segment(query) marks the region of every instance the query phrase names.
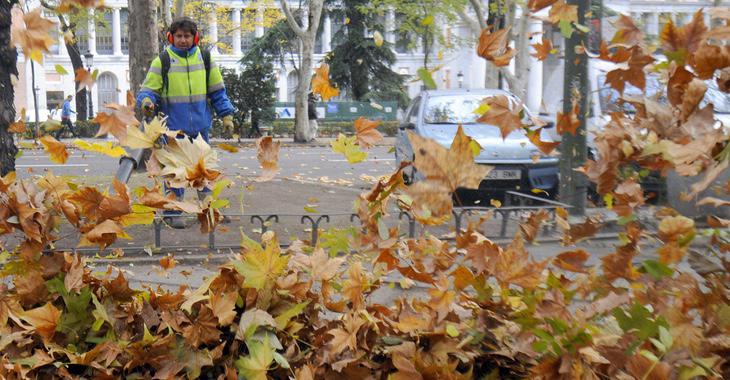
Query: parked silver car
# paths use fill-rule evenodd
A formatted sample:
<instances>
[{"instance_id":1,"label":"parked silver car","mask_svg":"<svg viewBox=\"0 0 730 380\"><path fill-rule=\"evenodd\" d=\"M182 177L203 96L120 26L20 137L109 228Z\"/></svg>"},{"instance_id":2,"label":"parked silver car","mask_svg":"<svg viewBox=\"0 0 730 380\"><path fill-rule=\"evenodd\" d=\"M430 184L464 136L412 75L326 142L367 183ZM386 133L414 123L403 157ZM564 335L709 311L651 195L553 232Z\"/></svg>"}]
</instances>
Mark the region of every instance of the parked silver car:
<instances>
[{"instance_id":1,"label":"parked silver car","mask_svg":"<svg viewBox=\"0 0 730 380\"><path fill-rule=\"evenodd\" d=\"M412 161L414 157L413 152L408 136L408 131L432 139L447 148L451 145L459 125L463 127L465 134L476 140L482 146L482 153L475 159L478 164L491 165L495 167L480 185L479 190L498 194L508 190L528 192L532 189L541 189L552 195L557 193L559 173L557 157L544 156L529 140L523 131L515 131L503 140L499 127L476 122L480 115L474 113L484 98L505 94L512 102L520 102L514 95L504 90L488 89L459 89L457 90L434 90L421 92L408 107L400 124L396 142L395 156L398 166L403 161ZM410 183L421 178L412 166L404 171L405 182ZM543 133L542 139L550 141L555 128L546 128L551 133ZM532 119L529 111L525 110L525 121ZM536 155L540 156L538 161L533 160Z\"/></svg>"}]
</instances>

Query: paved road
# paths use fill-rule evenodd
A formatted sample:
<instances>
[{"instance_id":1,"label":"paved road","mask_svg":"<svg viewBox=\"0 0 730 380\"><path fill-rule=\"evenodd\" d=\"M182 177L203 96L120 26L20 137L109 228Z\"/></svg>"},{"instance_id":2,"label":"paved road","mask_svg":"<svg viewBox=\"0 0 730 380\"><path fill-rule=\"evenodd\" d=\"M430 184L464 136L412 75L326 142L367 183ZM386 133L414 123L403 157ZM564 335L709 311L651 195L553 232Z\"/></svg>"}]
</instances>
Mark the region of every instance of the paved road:
<instances>
[{"instance_id":1,"label":"paved road","mask_svg":"<svg viewBox=\"0 0 730 380\"><path fill-rule=\"evenodd\" d=\"M328 147L281 147L279 163L281 171L277 179L316 184L334 185L345 188L357 188L368 187L373 178L392 172L395 164L393 154L388 152L390 148L381 146L372 148L367 159L363 162L356 164L349 164L344 156L334 152ZM17 161L16 166L20 178L27 178L35 174L43 174L47 170L52 170L55 175L73 175L87 177L86 181L97 183L109 181L118 168L118 159L78 150L70 150L69 160L64 165L51 162L44 150L30 150L26 149ZM259 175L260 169L254 148L244 148L235 154L219 150L219 163L221 171L229 177L241 179L246 182ZM133 184L144 182L144 175L137 175L132 180Z\"/></svg>"}]
</instances>

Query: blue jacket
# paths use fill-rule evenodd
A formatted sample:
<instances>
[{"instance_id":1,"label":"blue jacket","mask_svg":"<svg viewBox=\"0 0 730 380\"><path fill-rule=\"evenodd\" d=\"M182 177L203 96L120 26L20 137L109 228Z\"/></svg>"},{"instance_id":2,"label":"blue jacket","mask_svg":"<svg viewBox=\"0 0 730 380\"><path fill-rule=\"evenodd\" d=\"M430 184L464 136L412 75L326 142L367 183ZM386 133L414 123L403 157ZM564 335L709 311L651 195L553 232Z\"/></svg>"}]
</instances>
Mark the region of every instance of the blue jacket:
<instances>
[{"instance_id":1,"label":"blue jacket","mask_svg":"<svg viewBox=\"0 0 730 380\"><path fill-rule=\"evenodd\" d=\"M71 114L71 113L75 113L75 112L71 110L71 103L69 100L65 100L63 105L61 115L62 118L70 118Z\"/></svg>"},{"instance_id":2,"label":"blue jacket","mask_svg":"<svg viewBox=\"0 0 730 380\"><path fill-rule=\"evenodd\" d=\"M167 46L167 51L170 57L170 68L168 72L168 90L162 89L161 61L159 56L153 61L140 91L137 96L137 104L141 106L145 98L149 98L157 106L159 111L168 117L167 122L168 128L172 130L180 130L192 136L202 132L206 132L212 127L212 116L211 105L219 118L234 113L234 108L227 95L220 70L216 63L211 59L210 70L206 88L206 73L203 58L197 45L186 51L178 49L173 46Z\"/></svg>"}]
</instances>

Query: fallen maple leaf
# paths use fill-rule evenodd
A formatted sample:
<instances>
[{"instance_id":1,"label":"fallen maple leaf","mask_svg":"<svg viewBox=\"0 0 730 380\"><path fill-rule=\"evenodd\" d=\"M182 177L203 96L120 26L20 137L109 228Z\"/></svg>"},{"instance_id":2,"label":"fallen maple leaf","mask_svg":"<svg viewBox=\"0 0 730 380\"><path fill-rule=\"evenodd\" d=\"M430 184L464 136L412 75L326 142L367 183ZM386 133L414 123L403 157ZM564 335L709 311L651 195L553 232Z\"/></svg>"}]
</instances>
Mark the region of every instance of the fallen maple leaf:
<instances>
[{"instance_id":1,"label":"fallen maple leaf","mask_svg":"<svg viewBox=\"0 0 730 380\"><path fill-rule=\"evenodd\" d=\"M278 164L281 141L274 142L272 136L264 136L257 140L256 144L257 148L257 158L263 170L261 176L256 180L260 182L268 181L274 178L280 169Z\"/></svg>"},{"instance_id":2,"label":"fallen maple leaf","mask_svg":"<svg viewBox=\"0 0 730 380\"><path fill-rule=\"evenodd\" d=\"M644 90L646 86L646 75L644 71L644 68L655 61L651 55L644 54L642 48L635 46L629 50L631 50L631 57L628 62L628 69L620 68L609 71L606 75L606 83L616 90L620 93L623 93L627 82L640 89Z\"/></svg>"},{"instance_id":3,"label":"fallen maple leaf","mask_svg":"<svg viewBox=\"0 0 730 380\"><path fill-rule=\"evenodd\" d=\"M505 95L498 95L485 98L482 103L489 107L486 113L479 117L478 122L493 125L499 127L503 140L513 132L523 127L522 118L520 115L523 110L522 104L513 101Z\"/></svg>"},{"instance_id":4,"label":"fallen maple leaf","mask_svg":"<svg viewBox=\"0 0 730 380\"><path fill-rule=\"evenodd\" d=\"M615 34L611 41L613 44L622 44L631 46L644 44L644 34L635 24L633 19L625 15L621 14L617 20L612 23L616 30Z\"/></svg>"},{"instance_id":5,"label":"fallen maple leaf","mask_svg":"<svg viewBox=\"0 0 730 380\"><path fill-rule=\"evenodd\" d=\"M25 121L26 115L26 109L22 108L20 112L19 119L9 125L8 130L9 133L25 133L26 129Z\"/></svg>"},{"instance_id":6,"label":"fallen maple leaf","mask_svg":"<svg viewBox=\"0 0 730 380\"><path fill-rule=\"evenodd\" d=\"M77 92L81 91L81 89L85 88L91 90L95 83L98 75L98 70L94 70L92 73L83 68L78 68L75 72L75 81L77 84Z\"/></svg>"},{"instance_id":7,"label":"fallen maple leaf","mask_svg":"<svg viewBox=\"0 0 730 380\"><path fill-rule=\"evenodd\" d=\"M268 336L266 336L262 343L254 340L250 340L246 342L249 354L248 356L242 357L235 361L236 368L240 371L239 374L245 378L251 380L267 380L267 375L268 369L274 359L273 355L274 352L270 345Z\"/></svg>"},{"instance_id":8,"label":"fallen maple leaf","mask_svg":"<svg viewBox=\"0 0 730 380\"><path fill-rule=\"evenodd\" d=\"M312 92L321 96L324 101L328 101L333 97L339 96L339 90L331 85L329 78L329 67L326 63L322 63L319 68L315 69L315 75L311 82Z\"/></svg>"},{"instance_id":9,"label":"fallen maple leaf","mask_svg":"<svg viewBox=\"0 0 730 380\"><path fill-rule=\"evenodd\" d=\"M66 149L66 145L64 143L60 142L50 135L46 135L41 137L40 141L43 145L45 150L49 155L51 161L61 164L64 164L67 160L69 155Z\"/></svg>"},{"instance_id":10,"label":"fallen maple leaf","mask_svg":"<svg viewBox=\"0 0 730 380\"><path fill-rule=\"evenodd\" d=\"M167 271L172 269L177 265L178 261L173 258L175 257L170 254L168 254L163 258L159 260L159 263L162 268Z\"/></svg>"},{"instance_id":11,"label":"fallen maple leaf","mask_svg":"<svg viewBox=\"0 0 730 380\"><path fill-rule=\"evenodd\" d=\"M527 221L520 224L520 229L522 232L524 239L529 242L533 242L536 237L538 236L540 228L543 222L549 219L549 213L545 210L541 210L531 213Z\"/></svg>"},{"instance_id":12,"label":"fallen maple leaf","mask_svg":"<svg viewBox=\"0 0 730 380\"><path fill-rule=\"evenodd\" d=\"M14 7L12 11L11 44L21 46L24 55L39 63L42 63L42 54L49 51L50 47L57 43L57 40L49 34L57 29L56 23L43 18L41 14L43 8L39 7L23 15L20 7Z\"/></svg>"},{"instance_id":13,"label":"fallen maple leaf","mask_svg":"<svg viewBox=\"0 0 730 380\"><path fill-rule=\"evenodd\" d=\"M487 60L493 62L497 67L507 66L516 53L516 51L509 46L508 35L510 28L503 29L493 32L491 31L492 27L486 27L481 33L479 39L479 43L477 47L477 54Z\"/></svg>"},{"instance_id":14,"label":"fallen maple leaf","mask_svg":"<svg viewBox=\"0 0 730 380\"><path fill-rule=\"evenodd\" d=\"M528 130L527 136L531 143L537 147L543 154L548 155L561 144L559 142L545 141L541 140L541 133L544 128L543 127L533 130Z\"/></svg>"},{"instance_id":15,"label":"fallen maple leaf","mask_svg":"<svg viewBox=\"0 0 730 380\"><path fill-rule=\"evenodd\" d=\"M354 126L356 133L358 144L364 148L368 148L372 146L383 139L383 135L376 129L380 123L380 121L372 121L365 118L361 116L355 121Z\"/></svg>"},{"instance_id":16,"label":"fallen maple leaf","mask_svg":"<svg viewBox=\"0 0 730 380\"><path fill-rule=\"evenodd\" d=\"M112 113L99 112L94 119L94 122L98 123L100 127L95 137L103 136L110 133L116 137L122 143L126 140L127 134L127 127L135 127L141 124L135 115L134 106L127 106L113 103L106 105L106 108L111 109Z\"/></svg>"},{"instance_id":17,"label":"fallen maple leaf","mask_svg":"<svg viewBox=\"0 0 730 380\"><path fill-rule=\"evenodd\" d=\"M20 318L31 324L34 330L46 341L50 341L53 337L55 333L57 325L60 320L62 312L55 307L49 302L43 306L30 310L24 311L20 314Z\"/></svg>"},{"instance_id":18,"label":"fallen maple leaf","mask_svg":"<svg viewBox=\"0 0 730 380\"><path fill-rule=\"evenodd\" d=\"M197 189L210 188L210 183L220 176L220 172L217 171L217 153L205 141L201 135L191 141L187 138L181 139L169 139L163 149L154 150L154 155L163 167L160 174L168 180L168 186L178 188L183 188L191 186Z\"/></svg>"},{"instance_id":19,"label":"fallen maple leaf","mask_svg":"<svg viewBox=\"0 0 730 380\"><path fill-rule=\"evenodd\" d=\"M553 52L553 48L552 41L545 37L543 37L541 43L536 43L531 45L536 51L530 55L534 57L538 60L542 61L546 59L548 55Z\"/></svg>"},{"instance_id":20,"label":"fallen maple leaf","mask_svg":"<svg viewBox=\"0 0 730 380\"><path fill-rule=\"evenodd\" d=\"M582 273L586 273L587 271L584 265L584 263L590 256L585 250L579 249L577 250L564 252L560 254L553 259L553 264L562 269L568 271Z\"/></svg>"}]
</instances>

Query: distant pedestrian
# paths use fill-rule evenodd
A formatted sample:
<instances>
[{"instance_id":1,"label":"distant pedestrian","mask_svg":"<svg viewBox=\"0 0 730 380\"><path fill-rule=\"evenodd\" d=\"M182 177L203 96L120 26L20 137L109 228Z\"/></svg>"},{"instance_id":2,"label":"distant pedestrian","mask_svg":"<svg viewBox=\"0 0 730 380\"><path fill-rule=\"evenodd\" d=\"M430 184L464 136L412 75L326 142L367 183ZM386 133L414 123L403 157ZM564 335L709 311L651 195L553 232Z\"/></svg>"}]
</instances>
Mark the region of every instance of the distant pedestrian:
<instances>
[{"instance_id":1,"label":"distant pedestrian","mask_svg":"<svg viewBox=\"0 0 730 380\"><path fill-rule=\"evenodd\" d=\"M310 142L316 139L318 127L316 105L317 99L316 95L311 91L308 96L308 115L310 134L311 132Z\"/></svg>"},{"instance_id":2,"label":"distant pedestrian","mask_svg":"<svg viewBox=\"0 0 730 380\"><path fill-rule=\"evenodd\" d=\"M65 129L67 129L71 133L73 137L78 137L73 125L71 121L71 114L76 112L71 109L71 100L73 99L73 95L68 95L62 106L61 119L61 127L56 133L55 137L58 139L62 137Z\"/></svg>"}]
</instances>

